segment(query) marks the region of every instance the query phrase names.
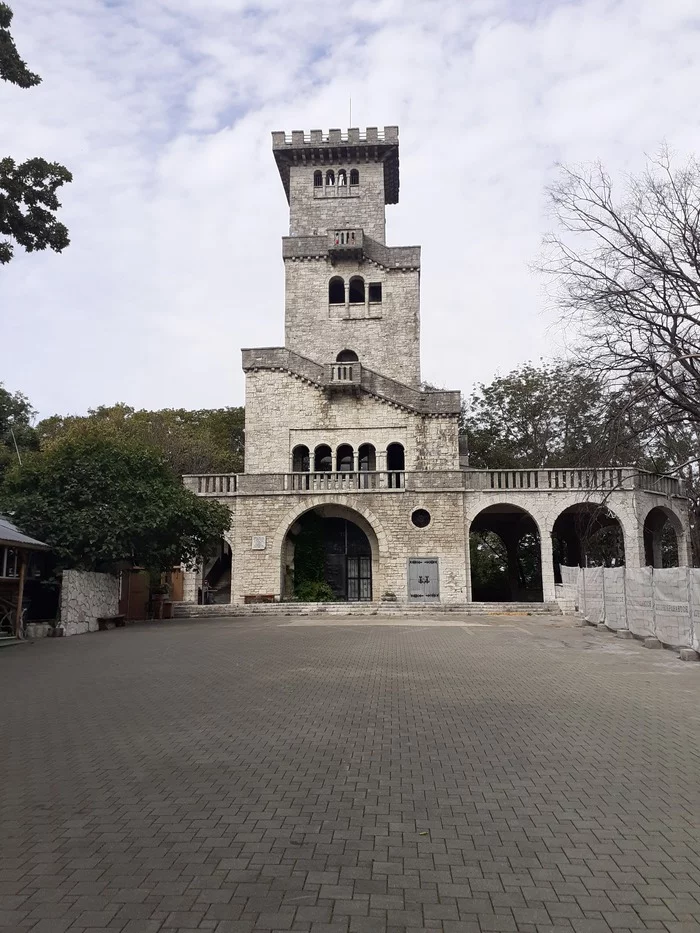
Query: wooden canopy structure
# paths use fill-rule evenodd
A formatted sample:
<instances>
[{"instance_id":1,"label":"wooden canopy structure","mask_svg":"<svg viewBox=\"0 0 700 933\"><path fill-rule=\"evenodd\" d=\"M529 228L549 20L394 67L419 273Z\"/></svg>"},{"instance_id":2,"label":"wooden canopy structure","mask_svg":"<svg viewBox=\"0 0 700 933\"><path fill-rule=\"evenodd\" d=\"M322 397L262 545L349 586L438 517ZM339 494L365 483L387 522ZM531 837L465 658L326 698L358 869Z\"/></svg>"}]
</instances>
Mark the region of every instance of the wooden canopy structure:
<instances>
[{"instance_id":1,"label":"wooden canopy structure","mask_svg":"<svg viewBox=\"0 0 700 933\"><path fill-rule=\"evenodd\" d=\"M20 637L23 598L27 567L32 552L49 550L49 546L23 533L11 522L5 517L0 514L0 593L9 591L14 595L16 591L16 609L14 623L14 637ZM8 568L8 554L17 554L16 564L12 559L12 567ZM15 604L15 597L11 602Z\"/></svg>"}]
</instances>

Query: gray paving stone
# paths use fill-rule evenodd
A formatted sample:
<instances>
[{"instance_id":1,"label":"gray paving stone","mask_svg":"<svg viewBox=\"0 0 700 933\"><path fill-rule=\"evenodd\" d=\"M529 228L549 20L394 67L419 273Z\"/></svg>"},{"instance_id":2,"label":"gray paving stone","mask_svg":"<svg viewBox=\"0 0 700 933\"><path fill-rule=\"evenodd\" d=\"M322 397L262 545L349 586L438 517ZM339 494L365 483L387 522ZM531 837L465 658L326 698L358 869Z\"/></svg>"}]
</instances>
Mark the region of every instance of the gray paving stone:
<instances>
[{"instance_id":1,"label":"gray paving stone","mask_svg":"<svg viewBox=\"0 0 700 933\"><path fill-rule=\"evenodd\" d=\"M700 931L700 831L690 815L700 810L700 732L688 726L700 692L700 665L683 664L670 652L644 652L637 643L602 639L564 619L486 619L484 628L384 625L306 625L282 619L180 622L36 644L33 650L0 656L0 699L3 703L3 782L0 786L0 930L141 933L197 929L225 933L420 933L495 933Z\"/></svg>"}]
</instances>

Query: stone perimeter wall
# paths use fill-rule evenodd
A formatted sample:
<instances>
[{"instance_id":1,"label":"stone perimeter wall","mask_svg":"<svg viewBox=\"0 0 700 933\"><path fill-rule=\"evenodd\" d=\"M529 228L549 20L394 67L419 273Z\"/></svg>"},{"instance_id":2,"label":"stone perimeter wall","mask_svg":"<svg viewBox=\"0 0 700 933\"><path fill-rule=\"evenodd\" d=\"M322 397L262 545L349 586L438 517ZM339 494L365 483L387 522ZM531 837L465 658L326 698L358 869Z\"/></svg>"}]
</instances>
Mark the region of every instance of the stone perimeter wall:
<instances>
[{"instance_id":1,"label":"stone perimeter wall","mask_svg":"<svg viewBox=\"0 0 700 933\"><path fill-rule=\"evenodd\" d=\"M117 615L119 607L119 578L109 574L68 570L63 573L61 596L60 617L66 636L98 631L97 618Z\"/></svg>"}]
</instances>

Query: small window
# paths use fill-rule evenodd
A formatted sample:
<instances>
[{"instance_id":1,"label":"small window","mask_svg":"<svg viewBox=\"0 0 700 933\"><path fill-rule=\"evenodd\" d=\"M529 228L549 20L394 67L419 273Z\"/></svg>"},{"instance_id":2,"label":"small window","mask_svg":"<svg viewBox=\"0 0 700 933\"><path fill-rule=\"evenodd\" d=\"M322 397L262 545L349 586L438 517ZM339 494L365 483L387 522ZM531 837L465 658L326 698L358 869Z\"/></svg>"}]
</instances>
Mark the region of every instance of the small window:
<instances>
[{"instance_id":1,"label":"small window","mask_svg":"<svg viewBox=\"0 0 700 933\"><path fill-rule=\"evenodd\" d=\"M314 465L316 472L331 472L332 468L332 455L331 448L327 445L321 445L315 449Z\"/></svg>"},{"instance_id":2,"label":"small window","mask_svg":"<svg viewBox=\"0 0 700 933\"><path fill-rule=\"evenodd\" d=\"M382 303L382 283L369 283L369 303Z\"/></svg>"},{"instance_id":3,"label":"small window","mask_svg":"<svg viewBox=\"0 0 700 933\"><path fill-rule=\"evenodd\" d=\"M427 510L419 508L419 509L414 510L411 516L411 520L414 526L418 528L425 528L430 524L431 516Z\"/></svg>"},{"instance_id":4,"label":"small window","mask_svg":"<svg viewBox=\"0 0 700 933\"><path fill-rule=\"evenodd\" d=\"M338 186L343 186L343 187L347 185L347 174L345 170L339 170L338 174L338 178L337 180Z\"/></svg>"},{"instance_id":5,"label":"small window","mask_svg":"<svg viewBox=\"0 0 700 933\"><path fill-rule=\"evenodd\" d=\"M364 304L365 300L365 286L364 279L359 276L354 276L350 279L349 288L349 302L352 304Z\"/></svg>"},{"instance_id":6,"label":"small window","mask_svg":"<svg viewBox=\"0 0 700 933\"><path fill-rule=\"evenodd\" d=\"M333 170L328 170L326 174L326 186L335 186L335 176Z\"/></svg>"},{"instance_id":7,"label":"small window","mask_svg":"<svg viewBox=\"0 0 700 933\"><path fill-rule=\"evenodd\" d=\"M358 362L358 357L354 350L345 349L338 354L335 361L342 363L349 362Z\"/></svg>"},{"instance_id":8,"label":"small window","mask_svg":"<svg viewBox=\"0 0 700 933\"><path fill-rule=\"evenodd\" d=\"M322 171L318 170L314 172L314 187L318 188L323 186L323 175Z\"/></svg>"},{"instance_id":9,"label":"small window","mask_svg":"<svg viewBox=\"0 0 700 933\"><path fill-rule=\"evenodd\" d=\"M335 275L329 282L329 304L345 304L345 286L343 278Z\"/></svg>"},{"instance_id":10,"label":"small window","mask_svg":"<svg viewBox=\"0 0 700 933\"><path fill-rule=\"evenodd\" d=\"M353 186L359 185L359 171L356 169L352 169L350 172L350 185Z\"/></svg>"},{"instance_id":11,"label":"small window","mask_svg":"<svg viewBox=\"0 0 700 933\"><path fill-rule=\"evenodd\" d=\"M310 467L310 459L308 446L303 445L299 445L294 448L292 456L292 469L294 473L303 472L308 472Z\"/></svg>"}]
</instances>

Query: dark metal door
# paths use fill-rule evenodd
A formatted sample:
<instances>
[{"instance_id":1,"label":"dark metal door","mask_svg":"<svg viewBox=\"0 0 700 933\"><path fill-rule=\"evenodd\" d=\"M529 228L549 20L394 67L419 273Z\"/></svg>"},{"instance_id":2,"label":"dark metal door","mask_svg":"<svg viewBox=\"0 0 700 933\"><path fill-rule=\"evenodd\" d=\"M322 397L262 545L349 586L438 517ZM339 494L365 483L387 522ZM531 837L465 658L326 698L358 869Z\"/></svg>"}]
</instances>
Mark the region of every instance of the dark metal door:
<instances>
[{"instance_id":1,"label":"dark metal door","mask_svg":"<svg viewBox=\"0 0 700 933\"><path fill-rule=\"evenodd\" d=\"M439 577L439 566L437 558L413 558L408 561L408 594L410 602L439 602L440 598Z\"/></svg>"},{"instance_id":2,"label":"dark metal door","mask_svg":"<svg viewBox=\"0 0 700 933\"><path fill-rule=\"evenodd\" d=\"M347 595L348 601L371 601L371 557L365 556L347 557Z\"/></svg>"}]
</instances>

